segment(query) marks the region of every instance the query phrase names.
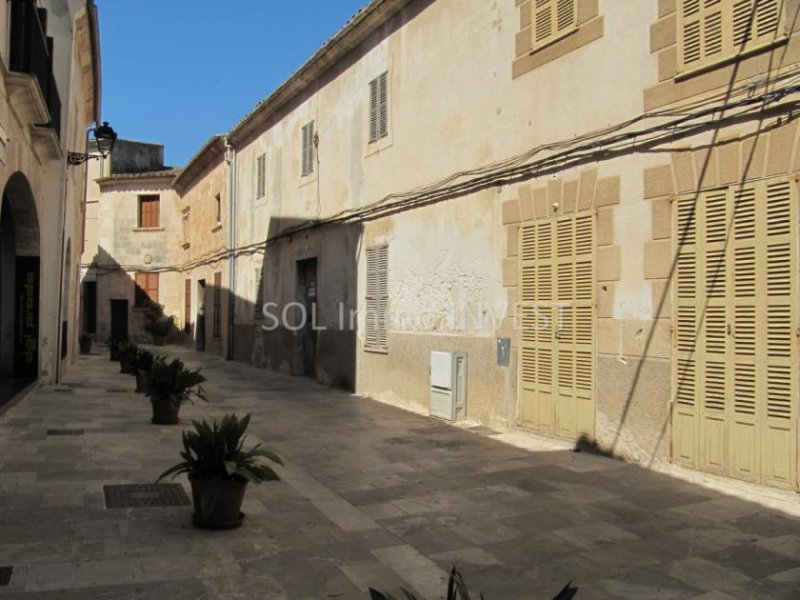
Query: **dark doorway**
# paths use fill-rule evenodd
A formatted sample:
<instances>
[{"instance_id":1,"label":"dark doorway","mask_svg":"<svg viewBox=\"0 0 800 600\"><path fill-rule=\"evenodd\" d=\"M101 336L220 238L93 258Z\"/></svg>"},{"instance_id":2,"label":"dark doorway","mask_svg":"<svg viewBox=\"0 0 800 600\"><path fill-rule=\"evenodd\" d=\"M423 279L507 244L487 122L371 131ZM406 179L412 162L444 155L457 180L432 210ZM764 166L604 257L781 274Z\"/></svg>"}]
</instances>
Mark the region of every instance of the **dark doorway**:
<instances>
[{"instance_id":1,"label":"dark doorway","mask_svg":"<svg viewBox=\"0 0 800 600\"><path fill-rule=\"evenodd\" d=\"M302 324L302 328L299 332L299 370L301 375L312 377L316 377L317 335L316 326L317 316L317 258L301 260L297 262L298 288L298 302L303 305L305 318Z\"/></svg>"},{"instance_id":2,"label":"dark doorway","mask_svg":"<svg viewBox=\"0 0 800 600\"><path fill-rule=\"evenodd\" d=\"M197 309L195 326L196 336L196 349L199 351L205 351L206 342L205 327L205 312L206 290L206 283L204 279L198 281L197 296Z\"/></svg>"},{"instance_id":3,"label":"dark doorway","mask_svg":"<svg viewBox=\"0 0 800 600\"><path fill-rule=\"evenodd\" d=\"M10 177L3 192L0 208L0 385L0 405L17 390L38 377L40 353L40 244L38 218L35 201L27 180L22 173L17 172Z\"/></svg>"},{"instance_id":4,"label":"dark doorway","mask_svg":"<svg viewBox=\"0 0 800 600\"><path fill-rule=\"evenodd\" d=\"M191 293L192 279L185 279L184 302L184 332L187 334L191 334Z\"/></svg>"},{"instance_id":5,"label":"dark doorway","mask_svg":"<svg viewBox=\"0 0 800 600\"><path fill-rule=\"evenodd\" d=\"M93 281L87 281L83 283L83 332L89 334L95 334L97 330L97 282Z\"/></svg>"},{"instance_id":6,"label":"dark doorway","mask_svg":"<svg viewBox=\"0 0 800 600\"><path fill-rule=\"evenodd\" d=\"M111 338L117 340L127 340L129 333L128 327L129 323L128 316L128 300L117 300L111 300Z\"/></svg>"}]
</instances>

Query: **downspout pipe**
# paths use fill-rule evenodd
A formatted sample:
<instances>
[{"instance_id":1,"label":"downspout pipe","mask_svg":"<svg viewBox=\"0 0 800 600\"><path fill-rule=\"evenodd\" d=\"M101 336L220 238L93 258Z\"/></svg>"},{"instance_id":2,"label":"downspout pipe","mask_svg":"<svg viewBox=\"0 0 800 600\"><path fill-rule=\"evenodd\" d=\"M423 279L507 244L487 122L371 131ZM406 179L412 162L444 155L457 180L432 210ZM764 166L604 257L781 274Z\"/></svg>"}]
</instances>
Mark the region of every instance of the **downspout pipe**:
<instances>
[{"instance_id":1,"label":"downspout pipe","mask_svg":"<svg viewBox=\"0 0 800 600\"><path fill-rule=\"evenodd\" d=\"M226 360L234 360L235 316L236 265L237 231L236 223L237 219L237 196L236 177L237 155L236 151L226 135L224 139L225 153L225 159L227 166L229 187L228 192L228 220L229 226L228 245L229 249L228 262L228 288L229 292L228 299L228 330L226 354Z\"/></svg>"}]
</instances>

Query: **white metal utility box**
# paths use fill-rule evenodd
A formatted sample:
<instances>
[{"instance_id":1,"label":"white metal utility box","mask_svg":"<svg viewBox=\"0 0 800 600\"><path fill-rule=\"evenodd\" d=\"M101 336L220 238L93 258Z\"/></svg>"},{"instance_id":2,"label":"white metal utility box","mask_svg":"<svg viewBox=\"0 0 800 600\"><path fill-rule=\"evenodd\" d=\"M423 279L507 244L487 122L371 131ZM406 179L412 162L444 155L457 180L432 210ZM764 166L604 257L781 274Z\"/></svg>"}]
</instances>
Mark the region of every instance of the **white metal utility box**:
<instances>
[{"instance_id":1,"label":"white metal utility box","mask_svg":"<svg viewBox=\"0 0 800 600\"><path fill-rule=\"evenodd\" d=\"M467 354L462 352L443 352L435 351L431 353L430 366L430 412L431 416L453 421L458 421L466 418L467 362Z\"/></svg>"}]
</instances>

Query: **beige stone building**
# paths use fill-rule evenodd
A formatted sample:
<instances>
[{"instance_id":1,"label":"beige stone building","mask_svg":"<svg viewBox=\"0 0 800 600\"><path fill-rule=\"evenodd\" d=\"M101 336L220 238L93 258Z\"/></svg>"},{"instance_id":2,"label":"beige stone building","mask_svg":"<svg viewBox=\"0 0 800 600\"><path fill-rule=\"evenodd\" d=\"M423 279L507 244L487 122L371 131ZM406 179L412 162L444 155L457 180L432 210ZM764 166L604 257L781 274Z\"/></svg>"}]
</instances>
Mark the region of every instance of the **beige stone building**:
<instances>
[{"instance_id":1,"label":"beige stone building","mask_svg":"<svg viewBox=\"0 0 800 600\"><path fill-rule=\"evenodd\" d=\"M76 358L78 342L78 293L79 267L83 232L85 167L66 164L69 152L87 152L87 128L100 121L100 58L96 8L91 0L14 0L4 3L0 13L0 180L4 189L0 211L0 405L30 381L54 383Z\"/></svg>"},{"instance_id":2,"label":"beige stone building","mask_svg":"<svg viewBox=\"0 0 800 600\"><path fill-rule=\"evenodd\" d=\"M163 146L120 139L110 157L92 164L87 196L87 226L82 261L82 329L100 340L113 338L150 341L151 337L144 330L146 310L150 302L161 304L166 314L175 316L176 329L181 326L183 315L182 299L179 290L179 276L173 267L181 258L181 250L177 243L183 227L179 202L171 183L179 171L163 165Z\"/></svg>"},{"instance_id":3,"label":"beige stone building","mask_svg":"<svg viewBox=\"0 0 800 600\"><path fill-rule=\"evenodd\" d=\"M798 168L796 109L800 78L800 36L795 28L798 0L735 1L611 0L373 0L289 79L222 138L215 138L184 168L179 192L194 216L195 205L225 192L228 261L218 266L235 303L225 353L260 366L309 377L424 413L454 404L452 415L506 430L518 428L587 443L645 465L670 463L789 490L798 488ZM181 264L221 254L205 220Z\"/></svg>"}]
</instances>

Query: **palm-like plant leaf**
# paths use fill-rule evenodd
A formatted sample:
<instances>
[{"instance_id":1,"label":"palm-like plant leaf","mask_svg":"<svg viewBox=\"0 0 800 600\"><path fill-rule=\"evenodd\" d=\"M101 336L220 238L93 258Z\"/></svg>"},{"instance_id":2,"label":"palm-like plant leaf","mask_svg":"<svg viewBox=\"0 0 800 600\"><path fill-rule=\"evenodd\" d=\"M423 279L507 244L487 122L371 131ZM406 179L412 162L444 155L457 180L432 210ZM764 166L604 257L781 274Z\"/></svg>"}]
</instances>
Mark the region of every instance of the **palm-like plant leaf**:
<instances>
[{"instance_id":1,"label":"palm-like plant leaf","mask_svg":"<svg viewBox=\"0 0 800 600\"><path fill-rule=\"evenodd\" d=\"M183 461L166 470L158 480L170 475L175 476L184 472L197 478L226 480L238 478L255 483L280 480L278 474L269 466L259 459L263 458L275 464L284 465L278 455L257 445L248 451L244 450L245 433L250 422L250 414L240 419L234 414L224 416L221 420L205 421L192 421L194 430L184 431L182 435L183 449L180 454Z\"/></svg>"}]
</instances>

